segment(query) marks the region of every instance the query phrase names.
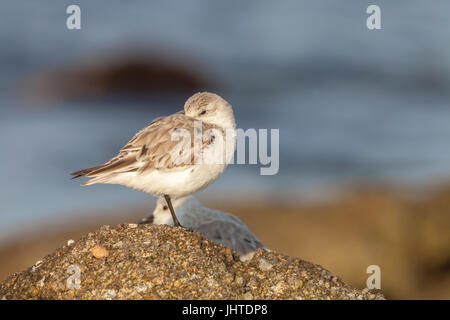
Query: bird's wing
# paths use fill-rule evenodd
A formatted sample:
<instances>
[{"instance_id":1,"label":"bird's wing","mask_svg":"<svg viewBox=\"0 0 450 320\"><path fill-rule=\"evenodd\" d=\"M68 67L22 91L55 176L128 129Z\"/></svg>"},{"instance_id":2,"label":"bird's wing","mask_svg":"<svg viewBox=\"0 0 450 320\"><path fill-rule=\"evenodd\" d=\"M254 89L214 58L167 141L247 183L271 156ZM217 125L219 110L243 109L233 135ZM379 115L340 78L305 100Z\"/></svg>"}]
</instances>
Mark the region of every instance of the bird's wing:
<instances>
[{"instance_id":1,"label":"bird's wing","mask_svg":"<svg viewBox=\"0 0 450 320\"><path fill-rule=\"evenodd\" d=\"M182 167L193 163L194 153L194 139L195 119L187 116L182 111L169 116L157 118L146 127L139 132L121 149L119 154L107 162L99 166L81 170L73 173L75 179L81 176L94 177L113 173L130 172L137 171L139 174L152 169L170 169L178 167ZM190 147L190 154L185 157L185 161L181 162L174 152L178 152L179 156L185 151L187 147ZM205 138L203 135L202 144L202 148L211 143L214 139L213 137ZM211 128L218 129L220 128L201 122L202 128L202 132ZM182 133L190 135L188 140L184 139ZM178 135L178 140L173 138Z\"/></svg>"}]
</instances>

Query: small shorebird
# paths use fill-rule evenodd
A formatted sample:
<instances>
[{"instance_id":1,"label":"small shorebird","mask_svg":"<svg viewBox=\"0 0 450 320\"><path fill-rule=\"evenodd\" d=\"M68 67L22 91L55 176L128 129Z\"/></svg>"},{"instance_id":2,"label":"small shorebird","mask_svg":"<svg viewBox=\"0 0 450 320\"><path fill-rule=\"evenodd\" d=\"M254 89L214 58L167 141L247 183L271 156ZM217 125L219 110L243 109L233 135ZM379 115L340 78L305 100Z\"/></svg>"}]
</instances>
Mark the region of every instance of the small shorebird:
<instances>
[{"instance_id":1,"label":"small shorebird","mask_svg":"<svg viewBox=\"0 0 450 320\"><path fill-rule=\"evenodd\" d=\"M196 230L209 239L232 249L241 255L241 260L246 261L250 259L258 248L265 248L263 244L254 236L247 226L236 217L228 213L210 209L203 206L192 196L187 196L173 201L174 208L181 224L186 227ZM152 215L140 221L141 225L147 223L173 225L173 220L164 199L159 197Z\"/></svg>"},{"instance_id":2,"label":"small shorebird","mask_svg":"<svg viewBox=\"0 0 450 320\"><path fill-rule=\"evenodd\" d=\"M193 94L186 102L183 111L164 117L157 118L133 137L120 151L118 155L101 165L74 172L74 179L83 176L92 178L81 185L104 184L118 184L139 190L160 197L164 197L170 210L175 226L181 226L175 214L171 200L189 195L208 186L222 174L230 161L236 146L236 126L232 108L230 104L218 95L207 92Z\"/></svg>"}]
</instances>

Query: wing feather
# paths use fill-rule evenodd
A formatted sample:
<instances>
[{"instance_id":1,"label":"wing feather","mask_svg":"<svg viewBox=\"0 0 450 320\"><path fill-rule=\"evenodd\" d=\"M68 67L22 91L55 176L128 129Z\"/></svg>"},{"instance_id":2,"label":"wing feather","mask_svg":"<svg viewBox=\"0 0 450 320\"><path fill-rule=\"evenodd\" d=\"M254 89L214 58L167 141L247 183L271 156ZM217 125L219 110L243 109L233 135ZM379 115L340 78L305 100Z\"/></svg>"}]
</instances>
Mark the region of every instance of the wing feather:
<instances>
[{"instance_id":1,"label":"wing feather","mask_svg":"<svg viewBox=\"0 0 450 320\"><path fill-rule=\"evenodd\" d=\"M193 163L194 151L194 119L185 115L183 110L172 115L158 118L153 121L146 127L140 131L120 150L119 154L102 165L77 171L72 173L74 179L82 176L95 177L125 172L135 172L142 173L148 170L157 169L170 169L178 167L182 167ZM174 131L180 129L187 130L191 135L191 162L183 163L177 163L173 161L171 152L181 142L172 139ZM218 127L206 123L202 123L202 131L212 128L223 131ZM202 139L202 148L213 142L214 138Z\"/></svg>"}]
</instances>

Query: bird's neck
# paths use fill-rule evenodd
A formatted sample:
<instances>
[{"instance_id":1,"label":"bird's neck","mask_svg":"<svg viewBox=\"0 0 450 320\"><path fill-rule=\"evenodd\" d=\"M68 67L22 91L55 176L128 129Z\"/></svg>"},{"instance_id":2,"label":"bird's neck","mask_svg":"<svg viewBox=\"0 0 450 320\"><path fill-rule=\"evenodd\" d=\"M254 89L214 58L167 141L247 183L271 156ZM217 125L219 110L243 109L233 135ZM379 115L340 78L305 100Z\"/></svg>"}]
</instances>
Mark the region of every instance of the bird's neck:
<instances>
[{"instance_id":1,"label":"bird's neck","mask_svg":"<svg viewBox=\"0 0 450 320\"><path fill-rule=\"evenodd\" d=\"M219 117L213 117L204 121L206 123L208 123L217 126L226 130L229 129L234 130L236 129L236 125L234 116L232 112L224 114L223 114Z\"/></svg>"}]
</instances>

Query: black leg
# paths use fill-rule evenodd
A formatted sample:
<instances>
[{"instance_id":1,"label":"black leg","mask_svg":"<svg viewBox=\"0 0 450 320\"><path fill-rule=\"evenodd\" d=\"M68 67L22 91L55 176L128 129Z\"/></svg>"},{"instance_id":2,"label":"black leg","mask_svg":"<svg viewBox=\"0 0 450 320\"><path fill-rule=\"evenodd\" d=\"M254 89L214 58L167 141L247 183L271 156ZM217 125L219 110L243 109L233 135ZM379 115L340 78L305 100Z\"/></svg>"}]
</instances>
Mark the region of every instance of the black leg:
<instances>
[{"instance_id":1,"label":"black leg","mask_svg":"<svg viewBox=\"0 0 450 320\"><path fill-rule=\"evenodd\" d=\"M171 213L174 224L174 226L178 227L182 227L182 226L179 222L175 214L175 212L172 205L171 200L169 195L164 195L166 201Z\"/></svg>"}]
</instances>

